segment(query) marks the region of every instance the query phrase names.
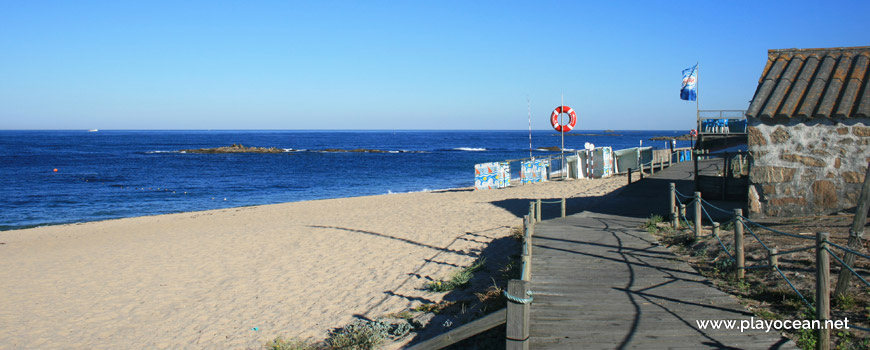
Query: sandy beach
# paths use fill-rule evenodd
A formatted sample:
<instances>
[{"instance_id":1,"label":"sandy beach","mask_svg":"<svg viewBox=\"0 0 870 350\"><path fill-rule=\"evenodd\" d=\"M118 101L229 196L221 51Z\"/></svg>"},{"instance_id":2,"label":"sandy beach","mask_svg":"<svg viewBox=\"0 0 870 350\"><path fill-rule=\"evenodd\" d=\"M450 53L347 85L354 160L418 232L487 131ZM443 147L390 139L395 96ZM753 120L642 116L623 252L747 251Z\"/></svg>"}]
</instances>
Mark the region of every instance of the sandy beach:
<instances>
[{"instance_id":1,"label":"sandy beach","mask_svg":"<svg viewBox=\"0 0 870 350\"><path fill-rule=\"evenodd\" d=\"M443 277L458 266L467 266L490 241L509 235L510 227L520 225L522 213L528 209L528 198L590 197L588 201L574 200L568 211L576 211L624 185L624 176L606 179L554 182L483 191L467 189L322 200L144 217L0 232L0 325L0 349L256 349L277 336L323 339L328 329L346 324L357 315L372 318L418 305L422 300L439 301L439 294L422 290L428 280Z\"/></svg>"}]
</instances>

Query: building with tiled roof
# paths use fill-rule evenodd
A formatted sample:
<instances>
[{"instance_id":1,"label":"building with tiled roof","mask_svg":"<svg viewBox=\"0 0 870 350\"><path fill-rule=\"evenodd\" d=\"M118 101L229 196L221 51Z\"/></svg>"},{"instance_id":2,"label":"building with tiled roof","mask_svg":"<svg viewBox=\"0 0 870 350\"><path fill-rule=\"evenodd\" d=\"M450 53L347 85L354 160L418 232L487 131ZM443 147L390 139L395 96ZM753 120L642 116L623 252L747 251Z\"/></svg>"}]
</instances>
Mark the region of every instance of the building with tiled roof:
<instances>
[{"instance_id":1,"label":"building with tiled roof","mask_svg":"<svg viewBox=\"0 0 870 350\"><path fill-rule=\"evenodd\" d=\"M830 214L855 207L870 157L870 46L837 48L768 50L768 58L755 93L746 114L747 119L748 147L752 160L749 194L749 213L756 217Z\"/></svg>"}]
</instances>

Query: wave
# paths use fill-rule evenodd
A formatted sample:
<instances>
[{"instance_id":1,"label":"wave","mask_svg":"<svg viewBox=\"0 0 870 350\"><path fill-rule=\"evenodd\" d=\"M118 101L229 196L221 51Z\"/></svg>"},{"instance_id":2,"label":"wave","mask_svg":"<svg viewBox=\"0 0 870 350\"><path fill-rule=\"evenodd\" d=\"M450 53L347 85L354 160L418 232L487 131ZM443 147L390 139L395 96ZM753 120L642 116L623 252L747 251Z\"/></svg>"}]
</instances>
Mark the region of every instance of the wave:
<instances>
[{"instance_id":1,"label":"wave","mask_svg":"<svg viewBox=\"0 0 870 350\"><path fill-rule=\"evenodd\" d=\"M149 151L144 153L149 154L158 154L175 153L183 153L185 152L177 151L169 151L158 150L154 151Z\"/></svg>"},{"instance_id":2,"label":"wave","mask_svg":"<svg viewBox=\"0 0 870 350\"><path fill-rule=\"evenodd\" d=\"M451 150L460 151L479 152L483 151L487 151L487 149L485 148L464 147L463 147L457 147L459 148L454 148Z\"/></svg>"}]
</instances>

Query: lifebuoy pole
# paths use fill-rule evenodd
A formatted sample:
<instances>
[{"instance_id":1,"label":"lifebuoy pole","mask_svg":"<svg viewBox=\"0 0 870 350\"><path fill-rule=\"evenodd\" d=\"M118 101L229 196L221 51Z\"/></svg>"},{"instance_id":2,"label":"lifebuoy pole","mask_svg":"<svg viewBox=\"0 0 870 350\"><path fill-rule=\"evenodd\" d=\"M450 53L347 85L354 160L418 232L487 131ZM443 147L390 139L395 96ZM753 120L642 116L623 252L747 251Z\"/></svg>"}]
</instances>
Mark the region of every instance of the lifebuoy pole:
<instances>
[{"instance_id":1,"label":"lifebuoy pole","mask_svg":"<svg viewBox=\"0 0 870 350\"><path fill-rule=\"evenodd\" d=\"M560 131L558 132L562 134L562 147L558 150L562 152L562 180L564 180L566 176L565 171L568 167L565 167L565 129L563 126ZM561 122L563 121L562 117L562 113L565 113L565 95L563 92L562 97L562 102L559 106L559 125L566 125Z\"/></svg>"}]
</instances>

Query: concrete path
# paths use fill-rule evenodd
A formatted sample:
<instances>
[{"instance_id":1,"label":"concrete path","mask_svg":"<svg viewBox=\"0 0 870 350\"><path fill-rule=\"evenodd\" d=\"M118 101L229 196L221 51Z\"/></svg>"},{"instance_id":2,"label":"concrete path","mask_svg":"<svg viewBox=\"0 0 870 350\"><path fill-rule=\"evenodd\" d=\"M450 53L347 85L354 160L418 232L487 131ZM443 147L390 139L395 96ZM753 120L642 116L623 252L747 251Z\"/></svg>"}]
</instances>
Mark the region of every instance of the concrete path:
<instances>
[{"instance_id":1,"label":"concrete path","mask_svg":"<svg viewBox=\"0 0 870 350\"><path fill-rule=\"evenodd\" d=\"M628 186L619 193L601 201L601 205L587 205L583 212L537 224L533 239L531 288L535 294L531 310L531 349L689 349L712 348L737 349L792 349L796 346L778 332L698 329L695 320L748 320L752 316L731 296L715 288L711 283L657 242L640 226L652 212L666 216L668 183L675 182L682 193L692 192L691 163L683 163Z\"/></svg>"}]
</instances>

